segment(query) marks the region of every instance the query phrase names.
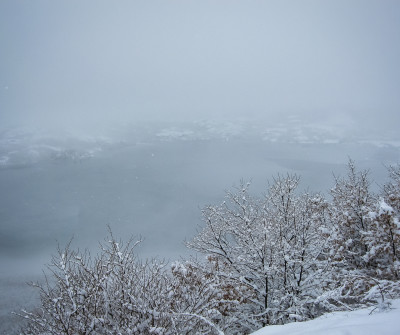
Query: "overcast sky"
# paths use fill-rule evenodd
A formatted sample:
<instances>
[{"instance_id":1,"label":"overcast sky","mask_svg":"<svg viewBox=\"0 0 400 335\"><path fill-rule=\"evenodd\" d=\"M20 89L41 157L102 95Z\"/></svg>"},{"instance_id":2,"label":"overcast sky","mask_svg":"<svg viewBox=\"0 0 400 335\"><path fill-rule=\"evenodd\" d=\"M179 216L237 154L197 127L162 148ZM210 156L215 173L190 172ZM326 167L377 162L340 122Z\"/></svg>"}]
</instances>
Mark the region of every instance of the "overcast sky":
<instances>
[{"instance_id":1,"label":"overcast sky","mask_svg":"<svg viewBox=\"0 0 400 335\"><path fill-rule=\"evenodd\" d=\"M302 116L348 113L364 119L381 120L393 126L400 119L400 1L378 0L287 1L183 0L104 1L96 0L1 0L0 8L0 124L7 125L24 121L48 124L69 124L146 119L185 120L212 118L216 119L246 116L252 118L267 118L272 115L295 114Z\"/></svg>"}]
</instances>

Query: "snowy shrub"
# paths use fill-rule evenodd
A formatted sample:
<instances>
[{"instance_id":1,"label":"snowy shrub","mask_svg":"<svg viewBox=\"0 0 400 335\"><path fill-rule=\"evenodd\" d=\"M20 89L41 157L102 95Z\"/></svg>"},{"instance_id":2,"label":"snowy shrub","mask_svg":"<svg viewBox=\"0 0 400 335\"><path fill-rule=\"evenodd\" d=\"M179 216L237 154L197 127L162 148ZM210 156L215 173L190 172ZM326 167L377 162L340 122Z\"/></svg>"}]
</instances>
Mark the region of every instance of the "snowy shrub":
<instances>
[{"instance_id":1,"label":"snowy shrub","mask_svg":"<svg viewBox=\"0 0 400 335\"><path fill-rule=\"evenodd\" d=\"M51 264L48 268L51 276L47 278L45 285L34 285L40 289L41 308L33 313L23 311L21 316L28 320L28 326L23 330L22 334L154 334L154 330L171 329L171 320L164 314L168 311L166 298L168 294L168 277L165 272L165 263L154 261L139 262L133 251L138 242L130 241L125 247L111 236L105 245L101 246L101 253L93 259L88 252L81 253L71 250L69 245L63 250L59 250L58 255L53 257Z\"/></svg>"},{"instance_id":2,"label":"snowy shrub","mask_svg":"<svg viewBox=\"0 0 400 335\"><path fill-rule=\"evenodd\" d=\"M383 195L380 196L371 192L368 171L357 172L354 163L350 160L348 166L348 177L343 179L336 178L334 187L331 192L333 200L330 206L330 218L332 226L331 240L332 244L332 263L335 270L333 280L336 288L331 292L339 306L349 305L360 306L366 303L375 301L369 293L373 290L378 289L383 293L388 291L380 289L387 285L386 280L398 281L399 277L399 250L400 246L399 213L394 210L392 206L398 205L396 194L399 194L399 187L398 170L391 168L390 172L393 182L383 187Z\"/></svg>"},{"instance_id":3,"label":"snowy shrub","mask_svg":"<svg viewBox=\"0 0 400 335\"><path fill-rule=\"evenodd\" d=\"M364 256L364 260L374 266L374 276L391 280L395 280L399 279L400 261L400 225L399 220L395 213L393 208L386 203L384 199L380 199L376 205L375 211L369 213L370 227L370 231L366 235L365 239L367 243L368 250Z\"/></svg>"},{"instance_id":4,"label":"snowy shrub","mask_svg":"<svg viewBox=\"0 0 400 335\"><path fill-rule=\"evenodd\" d=\"M234 311L242 334L269 324L276 324L313 317L317 312L313 301L325 285L323 271L328 269L327 259L323 256L327 250L327 228L325 224L325 213L327 204L321 195L295 194L299 180L298 176L277 177L270 187L268 195L263 199L255 199L248 194L249 184L242 183L235 193L227 193L227 200L218 206L208 206L202 210L205 226L193 240L188 243L189 247L218 261L219 267L217 274L221 279L226 278L239 290L243 300Z\"/></svg>"},{"instance_id":5,"label":"snowy shrub","mask_svg":"<svg viewBox=\"0 0 400 335\"><path fill-rule=\"evenodd\" d=\"M332 201L330 208L331 219L333 232L332 236L334 259L338 261L338 265L345 265L345 270L364 270L370 266L365 256L368 249L365 237L368 233L370 228L370 220L368 220L368 216L371 211L376 200L375 196L370 191L370 183L368 171L357 172L354 162L350 160L348 164L348 173L347 178L335 178L335 183L334 187L331 191Z\"/></svg>"},{"instance_id":6,"label":"snowy shrub","mask_svg":"<svg viewBox=\"0 0 400 335\"><path fill-rule=\"evenodd\" d=\"M40 290L41 307L33 312L23 311L18 314L27 321L27 325L22 329L21 334L170 334L222 334L218 324L227 328L228 320L223 320L223 316L228 314L230 299L234 305L238 296L228 297L215 288L217 279L203 269L199 269L194 262L173 263L170 270L166 263L155 260L140 261L133 251L140 241L130 240L126 245L116 241L112 235L101 248L100 253L93 259L88 251L82 253L72 250L69 245L63 250L59 249L57 255L52 258L45 284L31 284Z\"/></svg>"},{"instance_id":7,"label":"snowy shrub","mask_svg":"<svg viewBox=\"0 0 400 335\"><path fill-rule=\"evenodd\" d=\"M390 182L386 183L383 188L384 198L388 205L390 205L394 210L397 216L399 216L400 212L400 165L396 165L398 166L393 166L389 167L389 172Z\"/></svg>"}]
</instances>

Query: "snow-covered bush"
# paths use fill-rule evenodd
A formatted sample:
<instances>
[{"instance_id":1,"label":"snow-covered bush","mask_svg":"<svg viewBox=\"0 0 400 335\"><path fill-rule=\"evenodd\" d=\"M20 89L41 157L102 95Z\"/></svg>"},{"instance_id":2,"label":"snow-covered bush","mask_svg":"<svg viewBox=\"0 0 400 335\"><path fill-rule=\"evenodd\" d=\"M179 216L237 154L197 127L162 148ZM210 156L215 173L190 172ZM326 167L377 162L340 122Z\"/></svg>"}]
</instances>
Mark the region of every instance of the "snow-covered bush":
<instances>
[{"instance_id":1,"label":"snow-covered bush","mask_svg":"<svg viewBox=\"0 0 400 335\"><path fill-rule=\"evenodd\" d=\"M296 194L299 181L297 176L277 177L270 187L268 195L263 199L257 199L250 196L248 192L249 184L242 183L235 193L227 193L227 200L218 206L208 206L202 210L205 226L193 240L188 243L189 247L214 259L220 264L217 274L221 279L226 278L240 293L243 299L234 312L237 313L236 319L242 334L265 325L305 319L312 317L320 312L313 302L327 283L324 282L325 275L323 271L328 271L327 259L324 255L327 250L326 244L328 231L325 220L327 204L321 195Z\"/></svg>"},{"instance_id":2,"label":"snow-covered bush","mask_svg":"<svg viewBox=\"0 0 400 335\"><path fill-rule=\"evenodd\" d=\"M27 321L27 325L21 330L21 334L195 334L221 334L220 326L226 329L229 325L229 306L237 303L238 296L221 294L221 289L227 285L217 285L218 278L204 267L200 269L195 262L175 262L170 266L164 262L153 260L140 261L133 252L140 241L131 240L125 245L113 237L110 230L110 236L101 247L98 255L93 259L88 251L82 253L71 249L70 244L64 249L59 249L57 255L53 257L47 273L45 284L31 284L40 290L41 307L32 312L24 311L18 314Z\"/></svg>"},{"instance_id":3,"label":"snow-covered bush","mask_svg":"<svg viewBox=\"0 0 400 335\"><path fill-rule=\"evenodd\" d=\"M336 288L328 293L338 306L361 306L366 303L375 301L369 293L375 290L379 291L383 294L387 294L391 290L381 289L388 286L387 281L397 281L399 277L399 250L400 246L399 213L392 206L398 205L399 183L399 173L394 167L389 170L393 182L384 186L382 195L371 193L368 171L357 172L354 162L350 160L348 166L348 178L335 178L335 185L331 192L333 200L330 205L331 237L331 245L332 265L335 269L333 281Z\"/></svg>"},{"instance_id":4,"label":"snow-covered bush","mask_svg":"<svg viewBox=\"0 0 400 335\"><path fill-rule=\"evenodd\" d=\"M386 202L393 208L397 216L400 214L400 165L395 166L389 166L389 173L390 181L385 184L383 190L384 197Z\"/></svg>"},{"instance_id":5,"label":"snow-covered bush","mask_svg":"<svg viewBox=\"0 0 400 335\"><path fill-rule=\"evenodd\" d=\"M191 334L236 333L235 313L236 307L244 301L239 290L235 287L229 279L218 276L220 265L216 259L210 258L203 262L196 260L177 262L173 262L171 266L172 278L172 289L170 295L170 307L176 326L177 334Z\"/></svg>"},{"instance_id":6,"label":"snow-covered bush","mask_svg":"<svg viewBox=\"0 0 400 335\"><path fill-rule=\"evenodd\" d=\"M347 178L335 178L335 184L331 191L332 201L330 208L332 226L333 257L338 263L340 269L343 264L346 271L367 269L370 265L364 256L368 249L365 237L370 228L370 221L368 217L376 201L375 195L371 193L369 175L368 171L357 172L354 162L350 160L348 164L348 173Z\"/></svg>"},{"instance_id":7,"label":"snow-covered bush","mask_svg":"<svg viewBox=\"0 0 400 335\"><path fill-rule=\"evenodd\" d=\"M395 280L399 279L400 269L400 224L399 219L394 210L391 206L387 204L382 197L376 204L375 210L369 213L370 229L366 234L365 238L368 249L364 256L364 260L368 263L373 265L374 271L374 276L384 279Z\"/></svg>"},{"instance_id":8,"label":"snow-covered bush","mask_svg":"<svg viewBox=\"0 0 400 335\"><path fill-rule=\"evenodd\" d=\"M51 273L44 285L35 285L40 289L41 308L33 312L23 311L21 315L28 321L28 325L21 333L28 334L153 334L162 329L171 329L171 320L166 314L168 310L168 286L169 278L166 274L164 263L153 260L144 262L139 261L134 254L134 249L139 242L131 241L124 246L112 237L101 248L100 253L93 259L88 251L82 253L71 250L69 245L63 250L59 250L58 255L53 257L52 261L48 268Z\"/></svg>"}]
</instances>

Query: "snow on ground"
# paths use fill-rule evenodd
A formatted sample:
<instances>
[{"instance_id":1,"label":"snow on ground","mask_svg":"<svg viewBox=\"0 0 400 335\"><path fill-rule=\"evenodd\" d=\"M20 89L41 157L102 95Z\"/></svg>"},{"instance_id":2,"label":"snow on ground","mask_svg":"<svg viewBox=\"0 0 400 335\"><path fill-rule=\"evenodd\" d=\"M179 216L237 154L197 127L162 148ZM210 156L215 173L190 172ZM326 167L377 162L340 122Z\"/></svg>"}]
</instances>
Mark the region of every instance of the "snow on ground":
<instances>
[{"instance_id":1,"label":"snow on ground","mask_svg":"<svg viewBox=\"0 0 400 335\"><path fill-rule=\"evenodd\" d=\"M390 309L382 310L374 309L373 307L349 312L337 312L324 315L314 320L303 322L292 323L284 325L270 326L260 329L251 335L379 335L396 335L400 334L400 299L397 300L393 300Z\"/></svg>"}]
</instances>

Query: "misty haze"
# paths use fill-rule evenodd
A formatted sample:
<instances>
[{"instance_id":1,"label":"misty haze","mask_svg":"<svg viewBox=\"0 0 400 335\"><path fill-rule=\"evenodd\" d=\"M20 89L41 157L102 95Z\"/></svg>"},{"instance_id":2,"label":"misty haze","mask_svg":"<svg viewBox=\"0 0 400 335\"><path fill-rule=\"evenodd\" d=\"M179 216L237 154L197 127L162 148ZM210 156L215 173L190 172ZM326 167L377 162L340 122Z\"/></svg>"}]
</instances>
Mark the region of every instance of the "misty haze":
<instances>
[{"instance_id":1,"label":"misty haze","mask_svg":"<svg viewBox=\"0 0 400 335\"><path fill-rule=\"evenodd\" d=\"M358 169L369 169L373 189L379 191L388 176L387 167L398 164L400 157L400 65L400 3L396 1L118 1L45 1L2 0L0 6L0 332L8 334L16 330L19 319L10 312L38 305L37 293L24 282L43 279L42 272L54 253L72 240L73 248L95 252L108 233L108 225L117 238L144 237L138 252L143 259L157 257L171 261L194 254L185 245L201 227L201 207L223 202L226 192L243 180L251 182L251 194L262 196L276 175L298 174L301 178L300 189L329 195L335 176L345 175L349 158L354 160Z\"/></svg>"}]
</instances>

